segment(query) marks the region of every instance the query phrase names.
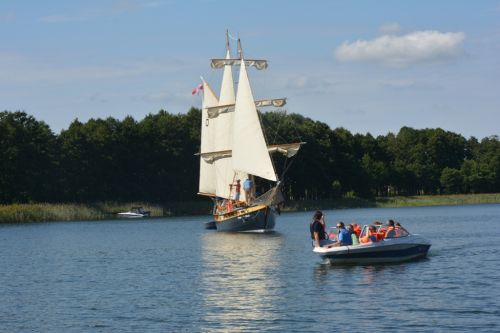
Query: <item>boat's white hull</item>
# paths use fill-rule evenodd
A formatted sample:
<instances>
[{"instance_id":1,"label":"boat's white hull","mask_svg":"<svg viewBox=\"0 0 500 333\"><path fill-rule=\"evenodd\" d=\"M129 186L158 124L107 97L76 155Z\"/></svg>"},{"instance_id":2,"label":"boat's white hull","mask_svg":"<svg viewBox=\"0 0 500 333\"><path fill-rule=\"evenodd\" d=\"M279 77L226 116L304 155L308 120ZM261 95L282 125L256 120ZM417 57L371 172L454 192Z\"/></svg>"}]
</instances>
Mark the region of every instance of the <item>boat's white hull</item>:
<instances>
[{"instance_id":1,"label":"boat's white hull","mask_svg":"<svg viewBox=\"0 0 500 333\"><path fill-rule=\"evenodd\" d=\"M117 213L118 217L123 218L142 218L147 216L148 215L135 213L130 212L126 212L124 213Z\"/></svg>"},{"instance_id":2,"label":"boat's white hull","mask_svg":"<svg viewBox=\"0 0 500 333\"><path fill-rule=\"evenodd\" d=\"M328 248L324 247L320 248L315 248L312 250L323 258L328 260L333 264L362 264L399 262L412 260L425 257L431 245L429 241L418 235L409 235L405 237L386 239L378 242L351 246L344 246Z\"/></svg>"}]
</instances>

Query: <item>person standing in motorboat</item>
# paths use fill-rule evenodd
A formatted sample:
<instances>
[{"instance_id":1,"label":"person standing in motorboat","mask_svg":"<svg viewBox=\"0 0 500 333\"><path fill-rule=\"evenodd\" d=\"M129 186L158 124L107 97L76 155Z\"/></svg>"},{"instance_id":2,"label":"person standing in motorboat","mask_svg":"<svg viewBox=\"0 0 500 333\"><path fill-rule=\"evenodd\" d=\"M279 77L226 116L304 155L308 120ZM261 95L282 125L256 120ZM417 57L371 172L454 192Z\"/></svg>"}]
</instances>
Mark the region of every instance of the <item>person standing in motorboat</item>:
<instances>
[{"instance_id":1,"label":"person standing in motorboat","mask_svg":"<svg viewBox=\"0 0 500 333\"><path fill-rule=\"evenodd\" d=\"M316 247L321 247L332 243L327 237L326 231L326 227L324 215L321 211L317 210L313 216L313 220L310 224L310 229L311 237L313 241L313 245Z\"/></svg>"}]
</instances>

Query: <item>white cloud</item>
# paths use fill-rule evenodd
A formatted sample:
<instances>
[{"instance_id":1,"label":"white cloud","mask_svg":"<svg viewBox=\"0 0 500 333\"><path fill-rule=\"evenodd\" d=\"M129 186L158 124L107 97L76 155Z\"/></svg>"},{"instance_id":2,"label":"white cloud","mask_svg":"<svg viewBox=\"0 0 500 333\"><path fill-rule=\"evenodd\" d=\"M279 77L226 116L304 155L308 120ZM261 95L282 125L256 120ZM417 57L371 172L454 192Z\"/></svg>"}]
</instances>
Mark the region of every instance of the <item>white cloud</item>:
<instances>
[{"instance_id":1,"label":"white cloud","mask_svg":"<svg viewBox=\"0 0 500 333\"><path fill-rule=\"evenodd\" d=\"M399 32L400 32L401 28L399 24L394 22L395 23L387 23L382 25L379 29L379 31L383 34L395 34Z\"/></svg>"},{"instance_id":2,"label":"white cloud","mask_svg":"<svg viewBox=\"0 0 500 333\"><path fill-rule=\"evenodd\" d=\"M463 54L462 44L465 38L465 34L461 32L453 32L443 33L436 31L418 31L401 36L384 35L373 40L359 40L352 43L345 42L335 50L335 56L340 61L372 61L392 65L406 65L417 63L444 61L456 58Z\"/></svg>"}]
</instances>

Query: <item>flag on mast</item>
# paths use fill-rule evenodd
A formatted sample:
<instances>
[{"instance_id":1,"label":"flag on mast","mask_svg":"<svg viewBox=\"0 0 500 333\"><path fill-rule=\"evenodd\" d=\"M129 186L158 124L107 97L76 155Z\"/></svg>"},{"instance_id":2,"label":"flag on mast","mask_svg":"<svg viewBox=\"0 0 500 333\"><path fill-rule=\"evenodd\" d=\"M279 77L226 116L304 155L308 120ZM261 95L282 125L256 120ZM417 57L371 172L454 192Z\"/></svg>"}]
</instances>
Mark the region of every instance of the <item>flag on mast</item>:
<instances>
[{"instance_id":1,"label":"flag on mast","mask_svg":"<svg viewBox=\"0 0 500 333\"><path fill-rule=\"evenodd\" d=\"M202 89L203 91L203 84L201 84L199 85L192 90L192 95L198 94Z\"/></svg>"}]
</instances>

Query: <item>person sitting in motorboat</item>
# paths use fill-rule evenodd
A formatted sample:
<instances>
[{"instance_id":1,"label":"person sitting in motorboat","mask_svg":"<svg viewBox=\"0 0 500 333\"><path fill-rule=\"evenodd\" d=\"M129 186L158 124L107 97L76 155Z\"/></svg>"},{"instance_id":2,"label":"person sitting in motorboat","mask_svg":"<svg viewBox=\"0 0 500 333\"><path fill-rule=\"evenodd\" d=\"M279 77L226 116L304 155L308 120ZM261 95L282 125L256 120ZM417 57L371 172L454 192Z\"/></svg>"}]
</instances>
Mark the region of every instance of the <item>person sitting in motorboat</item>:
<instances>
[{"instance_id":1,"label":"person sitting in motorboat","mask_svg":"<svg viewBox=\"0 0 500 333\"><path fill-rule=\"evenodd\" d=\"M409 235L409 232L403 227L401 225L398 221L397 223L396 221L395 226L396 237L404 237Z\"/></svg>"},{"instance_id":2,"label":"person sitting in motorboat","mask_svg":"<svg viewBox=\"0 0 500 333\"><path fill-rule=\"evenodd\" d=\"M345 227L345 223L341 221L337 223L338 234L337 241L337 242L332 244L331 246L345 246L352 245L352 239L351 234Z\"/></svg>"},{"instance_id":3,"label":"person sitting in motorboat","mask_svg":"<svg viewBox=\"0 0 500 333\"><path fill-rule=\"evenodd\" d=\"M333 228L330 228L330 232L326 233L328 234L328 239L332 241L333 242L337 242L337 237L338 235L335 227L331 227Z\"/></svg>"},{"instance_id":4,"label":"person sitting in motorboat","mask_svg":"<svg viewBox=\"0 0 500 333\"><path fill-rule=\"evenodd\" d=\"M355 223L353 225L352 223L353 229L353 231L356 235L358 239L359 239L361 232L361 228L359 224Z\"/></svg>"},{"instance_id":5,"label":"person sitting in motorboat","mask_svg":"<svg viewBox=\"0 0 500 333\"><path fill-rule=\"evenodd\" d=\"M321 211L316 211L313 216L313 220L310 224L310 229L311 237L313 241L315 247L320 247L332 244L332 241L329 240L326 231L326 225L324 215Z\"/></svg>"},{"instance_id":6,"label":"person sitting in motorboat","mask_svg":"<svg viewBox=\"0 0 500 333\"><path fill-rule=\"evenodd\" d=\"M385 234L384 238L395 238L396 236L395 226L395 222L391 219L387 221L387 226L385 230Z\"/></svg>"},{"instance_id":7,"label":"person sitting in motorboat","mask_svg":"<svg viewBox=\"0 0 500 333\"><path fill-rule=\"evenodd\" d=\"M377 234L376 227L372 225L368 225L370 226L365 226L362 233L361 232L360 243L364 244L368 243L377 242Z\"/></svg>"},{"instance_id":8,"label":"person sitting in motorboat","mask_svg":"<svg viewBox=\"0 0 500 333\"><path fill-rule=\"evenodd\" d=\"M373 232L373 234L376 238L378 242L379 241L383 240L385 236L386 228L381 221L374 221L373 224L374 229L375 227L375 232Z\"/></svg>"},{"instance_id":9,"label":"person sitting in motorboat","mask_svg":"<svg viewBox=\"0 0 500 333\"><path fill-rule=\"evenodd\" d=\"M359 243L358 236L354 230L354 228L353 224L349 224L347 227L347 231L350 233L352 241L352 245L358 245Z\"/></svg>"}]
</instances>

